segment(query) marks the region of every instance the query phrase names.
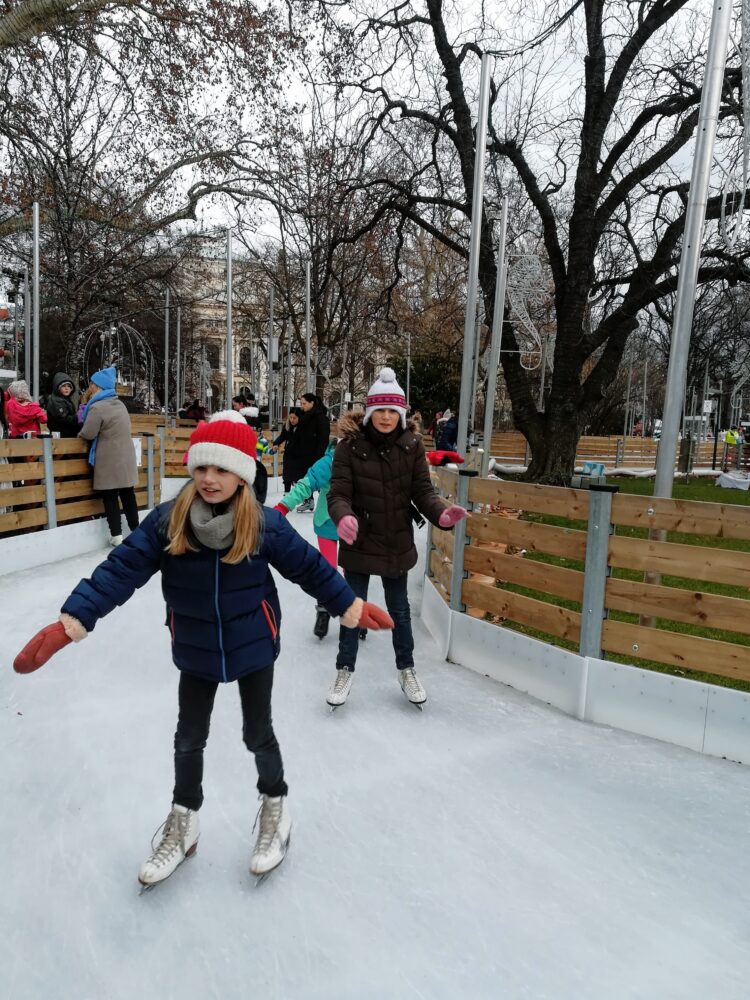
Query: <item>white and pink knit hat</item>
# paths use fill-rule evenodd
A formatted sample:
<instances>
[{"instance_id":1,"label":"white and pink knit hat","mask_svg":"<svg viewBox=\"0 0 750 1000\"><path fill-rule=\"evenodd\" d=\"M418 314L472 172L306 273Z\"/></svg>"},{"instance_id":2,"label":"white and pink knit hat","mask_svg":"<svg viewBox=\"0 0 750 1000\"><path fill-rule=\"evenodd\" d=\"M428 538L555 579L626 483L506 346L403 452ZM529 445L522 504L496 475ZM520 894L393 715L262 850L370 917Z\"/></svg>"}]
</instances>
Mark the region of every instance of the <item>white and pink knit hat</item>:
<instances>
[{"instance_id":1,"label":"white and pink knit hat","mask_svg":"<svg viewBox=\"0 0 750 1000\"><path fill-rule=\"evenodd\" d=\"M187 467L190 474L196 467L210 465L222 468L237 475L249 485L253 484L256 473L256 452L257 436L247 423L241 414L233 410L218 412L212 415L207 422L201 422L191 434L189 448L187 454Z\"/></svg>"},{"instance_id":2,"label":"white and pink knit hat","mask_svg":"<svg viewBox=\"0 0 750 1000\"><path fill-rule=\"evenodd\" d=\"M402 427L406 426L407 403L404 392L397 382L395 372L390 367L385 367L380 372L378 377L369 390L366 399L366 407L363 422L367 423L375 410L382 409L391 409L399 411Z\"/></svg>"}]
</instances>

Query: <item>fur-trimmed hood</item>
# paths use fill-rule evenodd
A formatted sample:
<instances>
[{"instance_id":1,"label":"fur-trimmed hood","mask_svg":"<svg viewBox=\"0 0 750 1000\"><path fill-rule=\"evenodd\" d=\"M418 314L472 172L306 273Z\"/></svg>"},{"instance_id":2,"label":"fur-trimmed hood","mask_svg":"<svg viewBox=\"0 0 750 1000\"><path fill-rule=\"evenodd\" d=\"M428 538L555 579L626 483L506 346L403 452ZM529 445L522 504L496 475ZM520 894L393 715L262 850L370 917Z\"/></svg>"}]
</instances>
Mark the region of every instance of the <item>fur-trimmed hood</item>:
<instances>
[{"instance_id":1,"label":"fur-trimmed hood","mask_svg":"<svg viewBox=\"0 0 750 1000\"><path fill-rule=\"evenodd\" d=\"M338 419L337 428L337 436L341 439L354 439L359 434L364 432L363 420L364 418L364 413L360 411L348 411ZM406 430L418 437L420 429L417 422L410 418L406 423Z\"/></svg>"}]
</instances>

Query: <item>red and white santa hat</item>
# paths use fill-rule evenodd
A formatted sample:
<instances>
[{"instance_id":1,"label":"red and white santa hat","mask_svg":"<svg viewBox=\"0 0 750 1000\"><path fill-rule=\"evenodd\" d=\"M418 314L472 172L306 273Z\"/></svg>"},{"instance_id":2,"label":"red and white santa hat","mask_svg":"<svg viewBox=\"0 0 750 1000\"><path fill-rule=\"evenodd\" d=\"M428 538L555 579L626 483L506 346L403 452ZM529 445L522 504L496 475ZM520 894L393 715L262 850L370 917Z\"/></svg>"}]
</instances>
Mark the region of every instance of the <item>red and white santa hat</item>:
<instances>
[{"instance_id":1,"label":"red and white santa hat","mask_svg":"<svg viewBox=\"0 0 750 1000\"><path fill-rule=\"evenodd\" d=\"M402 427L406 426L407 403L404 392L398 383L394 370L386 366L380 372L375 382L371 385L366 398L366 407L363 420L365 424L369 421L374 411L380 409L391 409L399 411Z\"/></svg>"},{"instance_id":2,"label":"red and white santa hat","mask_svg":"<svg viewBox=\"0 0 750 1000\"><path fill-rule=\"evenodd\" d=\"M212 465L234 473L249 485L253 484L256 473L256 435L239 412L232 410L215 412L206 422L199 423L191 435L187 458L187 467L190 474L196 467Z\"/></svg>"}]
</instances>

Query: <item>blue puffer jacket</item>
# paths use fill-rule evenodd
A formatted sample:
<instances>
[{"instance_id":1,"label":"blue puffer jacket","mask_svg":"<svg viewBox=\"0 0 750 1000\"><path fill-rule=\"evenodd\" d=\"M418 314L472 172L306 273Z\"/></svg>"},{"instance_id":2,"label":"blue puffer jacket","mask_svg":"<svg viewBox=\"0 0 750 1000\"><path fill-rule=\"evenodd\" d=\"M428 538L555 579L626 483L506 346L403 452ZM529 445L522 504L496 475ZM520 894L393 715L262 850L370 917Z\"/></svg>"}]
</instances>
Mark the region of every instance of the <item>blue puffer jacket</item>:
<instances>
[{"instance_id":1,"label":"blue puffer jacket","mask_svg":"<svg viewBox=\"0 0 750 1000\"><path fill-rule=\"evenodd\" d=\"M157 506L139 527L96 568L90 579L82 579L60 609L78 619L91 632L98 619L124 603L158 571L162 572L162 590L167 604L174 664L181 670L225 683L272 664L279 654L280 605L270 566L298 585L334 616L341 616L356 598L344 578L273 509L263 508L264 527L260 552L239 564L228 565L220 561L223 552L205 548L176 557L165 552L171 502Z\"/></svg>"}]
</instances>

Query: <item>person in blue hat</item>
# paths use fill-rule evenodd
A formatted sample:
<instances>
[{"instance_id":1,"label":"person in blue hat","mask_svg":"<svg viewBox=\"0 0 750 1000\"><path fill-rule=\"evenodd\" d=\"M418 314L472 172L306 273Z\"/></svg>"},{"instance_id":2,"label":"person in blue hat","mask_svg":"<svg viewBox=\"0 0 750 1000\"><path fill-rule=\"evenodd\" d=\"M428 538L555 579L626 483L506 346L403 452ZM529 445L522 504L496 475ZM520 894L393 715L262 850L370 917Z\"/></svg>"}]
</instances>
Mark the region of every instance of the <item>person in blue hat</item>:
<instances>
[{"instance_id":1,"label":"person in blue hat","mask_svg":"<svg viewBox=\"0 0 750 1000\"><path fill-rule=\"evenodd\" d=\"M101 495L110 532L110 544L117 546L123 541L120 502L131 532L140 525L134 486L137 482L137 467L129 414L116 392L116 368L111 367L95 372L83 398L82 426L78 436L91 443L88 459L93 468L93 489Z\"/></svg>"}]
</instances>

